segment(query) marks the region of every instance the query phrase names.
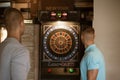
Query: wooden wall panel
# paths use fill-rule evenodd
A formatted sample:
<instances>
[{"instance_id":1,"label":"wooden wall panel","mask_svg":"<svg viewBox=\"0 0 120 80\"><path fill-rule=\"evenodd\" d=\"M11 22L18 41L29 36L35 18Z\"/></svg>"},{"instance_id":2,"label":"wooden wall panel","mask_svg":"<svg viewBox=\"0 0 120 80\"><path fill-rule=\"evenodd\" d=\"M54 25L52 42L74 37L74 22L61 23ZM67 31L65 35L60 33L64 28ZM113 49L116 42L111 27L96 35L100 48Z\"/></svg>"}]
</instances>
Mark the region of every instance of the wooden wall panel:
<instances>
[{"instance_id":1,"label":"wooden wall panel","mask_svg":"<svg viewBox=\"0 0 120 80\"><path fill-rule=\"evenodd\" d=\"M74 0L67 0L69 1L61 0L41 0L41 9L44 10L73 10L73 6Z\"/></svg>"}]
</instances>

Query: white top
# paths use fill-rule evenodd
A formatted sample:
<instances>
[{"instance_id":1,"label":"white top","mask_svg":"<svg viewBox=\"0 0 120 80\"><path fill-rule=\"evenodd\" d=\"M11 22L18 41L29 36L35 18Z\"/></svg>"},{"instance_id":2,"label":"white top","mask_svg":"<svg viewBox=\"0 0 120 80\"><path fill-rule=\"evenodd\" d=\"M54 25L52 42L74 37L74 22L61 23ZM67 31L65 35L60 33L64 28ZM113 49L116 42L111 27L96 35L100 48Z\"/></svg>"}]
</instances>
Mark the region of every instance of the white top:
<instances>
[{"instance_id":1,"label":"white top","mask_svg":"<svg viewBox=\"0 0 120 80\"><path fill-rule=\"evenodd\" d=\"M8 38L0 44L0 80L27 80L27 75L29 71L30 67L30 63L29 52L24 46L19 43L20 42L16 40L18 39L12 38Z\"/></svg>"}]
</instances>

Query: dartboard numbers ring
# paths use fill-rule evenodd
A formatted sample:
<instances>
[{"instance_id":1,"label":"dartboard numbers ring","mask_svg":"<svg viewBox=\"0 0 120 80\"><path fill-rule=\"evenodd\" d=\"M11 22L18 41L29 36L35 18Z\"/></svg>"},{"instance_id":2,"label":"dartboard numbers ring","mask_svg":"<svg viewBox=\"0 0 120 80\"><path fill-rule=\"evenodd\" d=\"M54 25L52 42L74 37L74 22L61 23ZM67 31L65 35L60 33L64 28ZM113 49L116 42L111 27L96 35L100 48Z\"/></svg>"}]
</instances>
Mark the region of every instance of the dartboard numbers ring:
<instances>
[{"instance_id":1,"label":"dartboard numbers ring","mask_svg":"<svg viewBox=\"0 0 120 80\"><path fill-rule=\"evenodd\" d=\"M57 60L67 60L74 56L74 55L77 51L78 47L78 36L74 30L70 27L69 26L65 26L61 28L56 26L51 27L47 32L46 30L46 33L44 34L43 43L44 51L47 55L49 57L52 59Z\"/></svg>"}]
</instances>

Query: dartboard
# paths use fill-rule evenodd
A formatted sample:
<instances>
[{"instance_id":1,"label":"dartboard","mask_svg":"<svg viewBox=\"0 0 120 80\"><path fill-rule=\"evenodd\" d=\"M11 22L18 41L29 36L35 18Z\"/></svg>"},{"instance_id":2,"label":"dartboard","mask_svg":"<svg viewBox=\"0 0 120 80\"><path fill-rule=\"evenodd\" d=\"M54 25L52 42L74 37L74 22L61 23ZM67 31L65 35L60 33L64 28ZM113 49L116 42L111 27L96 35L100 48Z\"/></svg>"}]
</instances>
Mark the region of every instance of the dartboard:
<instances>
[{"instance_id":1,"label":"dartboard","mask_svg":"<svg viewBox=\"0 0 120 80\"><path fill-rule=\"evenodd\" d=\"M44 51L48 57L52 58L50 59L59 60L67 60L74 56L78 49L78 35L76 33L71 27L67 26L62 27L58 26L54 26L52 27L46 31L46 33L44 35L43 41Z\"/></svg>"},{"instance_id":2,"label":"dartboard","mask_svg":"<svg viewBox=\"0 0 120 80\"><path fill-rule=\"evenodd\" d=\"M54 52L58 54L65 54L71 49L72 45L72 39L70 35L65 31L61 29L59 32L56 32L51 36L50 41L50 47L52 50Z\"/></svg>"}]
</instances>

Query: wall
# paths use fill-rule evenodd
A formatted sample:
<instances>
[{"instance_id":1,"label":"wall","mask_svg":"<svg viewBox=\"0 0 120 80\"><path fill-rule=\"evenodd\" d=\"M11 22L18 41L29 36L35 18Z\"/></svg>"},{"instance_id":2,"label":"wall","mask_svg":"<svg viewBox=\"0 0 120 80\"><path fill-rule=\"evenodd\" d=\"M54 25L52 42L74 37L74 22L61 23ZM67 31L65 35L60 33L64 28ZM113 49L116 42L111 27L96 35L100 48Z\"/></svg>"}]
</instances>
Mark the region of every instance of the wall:
<instances>
[{"instance_id":1,"label":"wall","mask_svg":"<svg viewBox=\"0 0 120 80\"><path fill-rule=\"evenodd\" d=\"M94 27L96 31L96 42L97 46L101 49L104 54L105 59L106 63L106 67L107 79L105 80L120 80L120 68L119 70L120 66L120 45L119 47L120 43L120 0L94 0Z\"/></svg>"},{"instance_id":2,"label":"wall","mask_svg":"<svg viewBox=\"0 0 120 80\"><path fill-rule=\"evenodd\" d=\"M30 8L30 14L29 18L35 18L37 15L38 7L39 1L42 1L40 0L11 0L12 2L12 7L14 7L18 9L21 8ZM28 15L25 13L24 11L24 15ZM26 18L28 16L23 16ZM28 3L29 3L29 4L28 5Z\"/></svg>"}]
</instances>

